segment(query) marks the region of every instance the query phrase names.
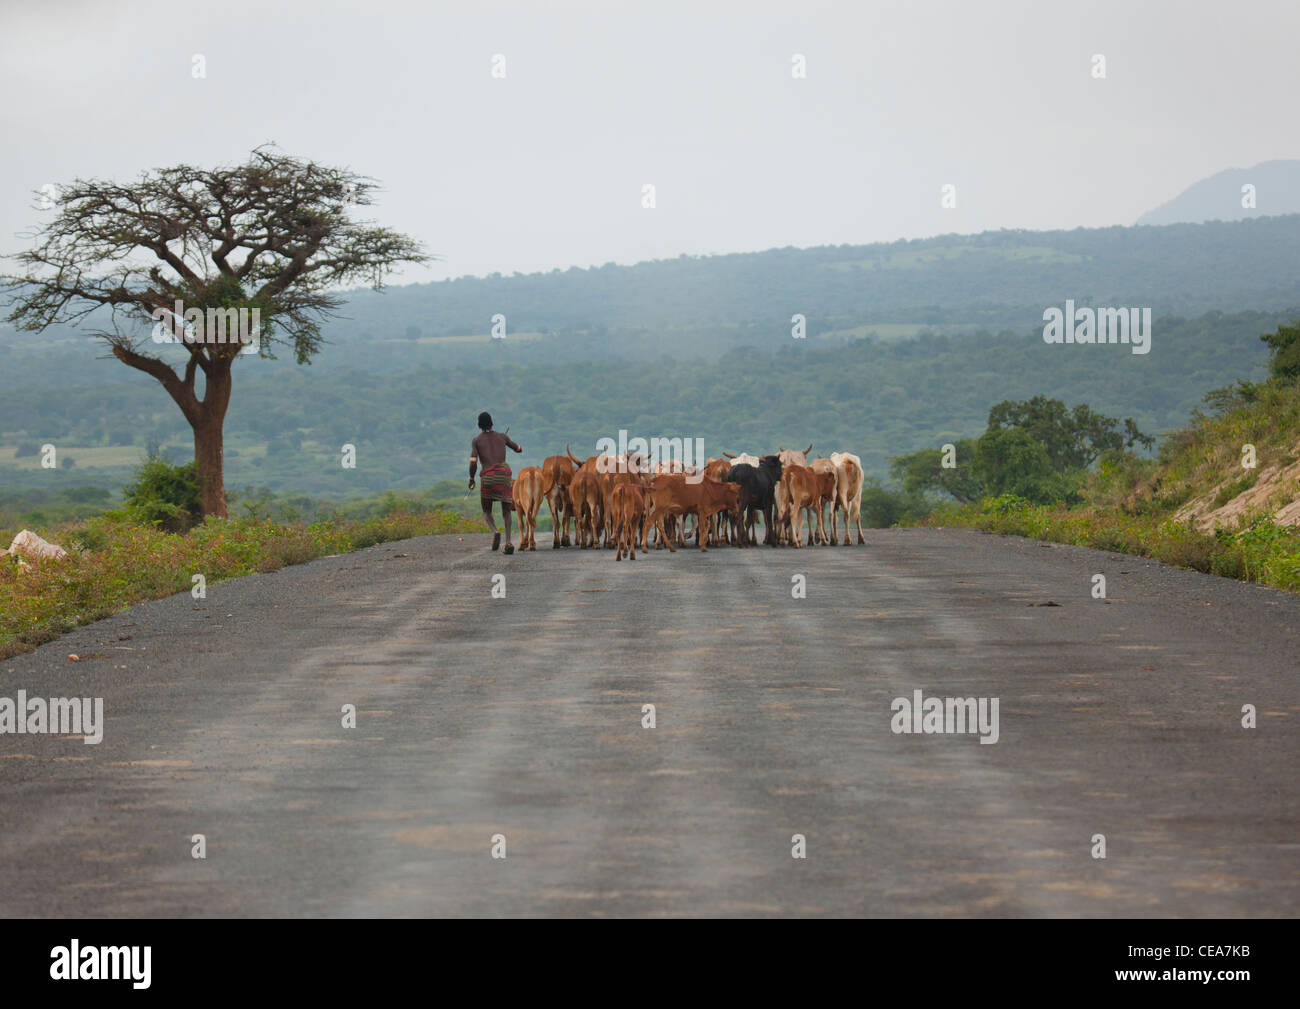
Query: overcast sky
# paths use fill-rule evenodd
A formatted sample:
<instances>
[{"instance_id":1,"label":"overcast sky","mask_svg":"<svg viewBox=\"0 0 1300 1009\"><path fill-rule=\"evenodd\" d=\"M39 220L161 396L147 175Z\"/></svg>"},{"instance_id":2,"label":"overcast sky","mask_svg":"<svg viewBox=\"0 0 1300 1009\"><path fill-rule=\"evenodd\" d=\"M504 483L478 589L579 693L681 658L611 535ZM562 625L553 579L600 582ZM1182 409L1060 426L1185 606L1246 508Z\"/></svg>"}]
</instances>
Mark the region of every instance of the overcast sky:
<instances>
[{"instance_id":1,"label":"overcast sky","mask_svg":"<svg viewBox=\"0 0 1300 1009\"><path fill-rule=\"evenodd\" d=\"M77 176L128 179L145 169L183 162L208 166L239 161L260 143L377 177L384 188L369 216L424 241L440 262L406 271L405 281L794 246L857 243L1002 228L1044 229L1125 224L1218 169L1300 156L1294 109L1300 90L1300 5L1292 0L897 2L562 2L160 3L0 0L0 118L5 154L0 173L0 253L24 246L18 234L40 221L31 190ZM957 209L939 206L943 185L956 185ZM792 78L792 55L805 56L807 79ZM656 208L641 207L645 183L656 186ZM1092 77L1094 53L1106 58L1106 79ZM505 79L491 76L496 54L505 56ZM206 77L193 77L193 55L204 56Z\"/></svg>"}]
</instances>

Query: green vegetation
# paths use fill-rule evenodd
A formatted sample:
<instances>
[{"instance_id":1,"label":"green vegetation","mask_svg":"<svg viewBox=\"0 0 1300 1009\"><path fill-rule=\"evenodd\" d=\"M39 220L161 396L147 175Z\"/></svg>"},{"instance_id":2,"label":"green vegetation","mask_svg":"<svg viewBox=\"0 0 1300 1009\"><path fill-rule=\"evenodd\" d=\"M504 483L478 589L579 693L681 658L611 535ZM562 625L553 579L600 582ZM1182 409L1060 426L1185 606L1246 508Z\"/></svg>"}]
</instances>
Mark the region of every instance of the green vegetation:
<instances>
[{"instance_id":1,"label":"green vegetation","mask_svg":"<svg viewBox=\"0 0 1300 1009\"><path fill-rule=\"evenodd\" d=\"M1300 370L1295 367L1300 325L1283 325L1261 338L1270 347L1270 378L1263 383L1243 382L1205 394L1212 413L1197 412L1192 425L1166 436L1155 459L1142 459L1130 452L1107 449L1094 469L1080 477L1076 502L1005 492L966 502L951 501L934 509L922 524L973 528L1149 557L1170 564L1300 592L1300 527L1277 519L1277 512L1300 501L1296 446L1300 430ZM1256 487L1263 473L1271 474L1264 493L1234 506L1235 523L1196 523L1196 517L1229 504ZM1257 466L1243 469L1243 448L1253 445Z\"/></svg>"},{"instance_id":2,"label":"green vegetation","mask_svg":"<svg viewBox=\"0 0 1300 1009\"><path fill-rule=\"evenodd\" d=\"M184 532L202 520L201 498L197 473L194 461L181 465L172 465L159 456L157 446L151 446L132 483L124 488L124 515L137 524L158 527L169 532Z\"/></svg>"},{"instance_id":3,"label":"green vegetation","mask_svg":"<svg viewBox=\"0 0 1300 1009\"><path fill-rule=\"evenodd\" d=\"M461 508L450 510L430 501L432 495L390 494L337 509L305 500L276 502L265 488L249 488L237 498L242 515L225 519L200 516L197 478L193 464L169 464L152 445L125 490L122 507L88 517L75 514L78 507L102 511L109 494L98 488L71 488L61 493L62 521L21 523L69 552L67 559L28 564L15 557L0 558L0 659L32 648L76 626L107 616L131 605L190 589L192 574L201 573L209 583L412 536L487 531L480 518ZM7 545L18 530L0 526L0 535ZM303 511L320 512L304 520ZM434 489L450 493L450 485Z\"/></svg>"},{"instance_id":4,"label":"green vegetation","mask_svg":"<svg viewBox=\"0 0 1300 1009\"><path fill-rule=\"evenodd\" d=\"M485 531L481 525L441 511L416 513L394 510L385 516L351 521L283 524L256 518L210 519L182 535L108 516L36 531L69 550L70 558L21 566L14 558L0 559L0 659L29 650L77 626L100 619L135 604L192 589L191 575L201 572L209 584L398 539L435 534Z\"/></svg>"},{"instance_id":5,"label":"green vegetation","mask_svg":"<svg viewBox=\"0 0 1300 1009\"><path fill-rule=\"evenodd\" d=\"M104 487L71 485L50 491L35 489L20 491L0 491L0 538L5 539L0 548L7 546L13 534L23 528L48 527L94 516L102 513L112 502L114 495Z\"/></svg>"},{"instance_id":6,"label":"green vegetation","mask_svg":"<svg viewBox=\"0 0 1300 1009\"><path fill-rule=\"evenodd\" d=\"M1121 346L1079 348L1046 346L1038 331L955 336L931 334L879 343L861 339L836 347L776 336L767 346L732 350L713 363L695 356L646 362L594 360L529 363L508 338L457 367L413 348L398 370L377 350L356 341L328 349L309 369L274 361L244 361L226 425L226 484L265 487L276 495L340 501L396 490L419 491L439 480L464 479L475 415L486 406L527 450L512 465L536 464L570 442L576 452L590 451L599 435L617 436L620 427L643 436L703 437L708 455L814 443L814 451L853 450L870 476L887 477L889 458L979 435L987 424L990 404L1042 395L1133 420L1143 431L1162 432L1183 425L1205 392L1231 373L1255 380L1266 378L1267 356L1258 334L1287 320L1282 314L1247 312L1190 319L1157 318L1152 353L1136 357ZM106 386L59 386L60 375L76 375L86 351L67 349L21 371L37 377L0 397L0 487L48 490L90 483L115 488L127 481L148 440L158 441L172 463L191 459L193 440L187 426L161 407L147 379ZM9 445L52 442L79 461L76 470L42 470L34 457L12 461ZM137 446L110 447L108 433L123 424L136 433ZM340 467L340 448L346 443L357 445L357 469Z\"/></svg>"},{"instance_id":7,"label":"green vegetation","mask_svg":"<svg viewBox=\"0 0 1300 1009\"><path fill-rule=\"evenodd\" d=\"M965 527L1152 558L1168 564L1234 578L1255 581L1281 589L1300 591L1300 531L1295 526L1279 525L1266 516L1258 516L1243 528L1204 533L1187 524L1149 515L1132 515L1114 509L1036 505L1013 495L985 499L980 505L948 505L935 510L922 524L943 527Z\"/></svg>"},{"instance_id":8,"label":"green vegetation","mask_svg":"<svg viewBox=\"0 0 1300 1009\"><path fill-rule=\"evenodd\" d=\"M241 359L224 432L227 485L267 487L274 495L343 501L395 490L413 491L462 475L476 412L487 406L529 450L523 464L624 428L648 435L704 437L708 454L806 443L856 452L870 475L888 476L888 459L980 434L992 403L1043 395L1134 420L1144 431L1161 432L1184 424L1206 390L1231 373L1256 382L1267 375L1258 335L1292 318L1300 304L1293 263L1300 222L1300 215L1203 224L1042 232L1003 231L869 245L792 249L478 278L350 292L340 317L322 324L323 346L307 369L286 360ZM121 486L151 440L178 463L193 457L194 434L146 377L109 363L84 333L102 322L91 315L82 330L54 326L39 337L0 330L0 371L22 376L0 399L0 487L50 492L76 485ZM1041 340L1042 311L1068 297L1082 304L1152 306L1155 328L1151 354L1135 357L1121 347L1051 347ZM72 470L41 470L36 455L11 453L48 442L77 463ZM358 446L358 469L341 470L338 453L345 442ZM498 311L507 317L506 338L489 339L490 320ZM807 340L791 339L791 315L807 317Z\"/></svg>"},{"instance_id":9,"label":"green vegetation","mask_svg":"<svg viewBox=\"0 0 1300 1009\"><path fill-rule=\"evenodd\" d=\"M1120 455L1138 445L1149 449L1156 439L1141 432L1130 417L1121 422L1098 413L1083 403L1068 411L1062 401L1038 396L1024 402L1004 401L990 409L987 431L978 438L954 443L949 454L939 449L927 449L891 460L891 469L906 493L942 492L961 503L987 497L1010 495L1038 503L1079 501L1079 487L1089 467L1103 454Z\"/></svg>"}]
</instances>

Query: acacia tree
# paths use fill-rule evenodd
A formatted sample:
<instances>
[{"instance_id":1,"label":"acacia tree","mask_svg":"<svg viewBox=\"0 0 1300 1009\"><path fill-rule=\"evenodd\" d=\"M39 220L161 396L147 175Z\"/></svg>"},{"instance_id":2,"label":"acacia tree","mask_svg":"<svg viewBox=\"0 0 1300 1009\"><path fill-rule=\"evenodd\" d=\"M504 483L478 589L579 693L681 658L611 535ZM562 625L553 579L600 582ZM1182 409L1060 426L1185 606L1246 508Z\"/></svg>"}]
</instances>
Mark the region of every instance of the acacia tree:
<instances>
[{"instance_id":1,"label":"acacia tree","mask_svg":"<svg viewBox=\"0 0 1300 1009\"><path fill-rule=\"evenodd\" d=\"M254 149L245 164L208 170L185 165L147 172L131 184L79 179L58 189L50 201L56 217L34 233L35 247L16 256L26 272L2 277L1 287L13 296L9 321L22 329L39 332L52 325L90 321L118 360L157 379L192 426L204 515L226 516L223 462L223 427L232 392L232 367L246 345L202 339L174 313L178 301L185 309L258 310L257 356L273 358L275 344L291 346L298 364L308 363L321 346L320 323L343 303L336 291L362 280L380 289L385 275L401 264L428 260L417 241L368 221L351 220L350 207L369 205L378 183L371 178L287 156L269 145ZM157 332L160 319L168 342L159 347Z\"/></svg>"}]
</instances>

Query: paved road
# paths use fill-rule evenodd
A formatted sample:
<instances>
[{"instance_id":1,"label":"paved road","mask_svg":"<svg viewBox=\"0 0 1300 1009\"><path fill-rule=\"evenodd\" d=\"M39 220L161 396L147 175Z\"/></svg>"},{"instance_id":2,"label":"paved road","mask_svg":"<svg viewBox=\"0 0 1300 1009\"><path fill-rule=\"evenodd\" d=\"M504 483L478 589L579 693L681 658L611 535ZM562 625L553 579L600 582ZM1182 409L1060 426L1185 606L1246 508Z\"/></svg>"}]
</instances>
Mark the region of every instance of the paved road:
<instances>
[{"instance_id":1,"label":"paved road","mask_svg":"<svg viewBox=\"0 0 1300 1009\"><path fill-rule=\"evenodd\" d=\"M210 587L204 602L183 595L137 607L0 666L0 695L103 696L107 727L97 747L66 737L0 735L0 915L492 915L1276 916L1300 913L1299 598L1115 555L952 530L873 531L869 547L657 553L616 564L611 553L540 550L507 558L487 551L485 536L421 538ZM999 698L999 737L891 732L892 700L931 695ZM1092 574L1105 573L1109 599L1091 598ZM505 574L506 599L490 598L492 574ZM207 859L192 859L190 837L205 834ZM1258 728L1241 728L1243 704L1256 705ZM807 575L807 599L791 598L795 573ZM492 835L505 834L507 858L490 857ZM807 858L791 858L792 834L806 836ZM357 728L342 728L340 708L356 704ZM1091 857L1093 835L1105 834L1107 858ZM641 727L645 703L656 705L656 728Z\"/></svg>"}]
</instances>

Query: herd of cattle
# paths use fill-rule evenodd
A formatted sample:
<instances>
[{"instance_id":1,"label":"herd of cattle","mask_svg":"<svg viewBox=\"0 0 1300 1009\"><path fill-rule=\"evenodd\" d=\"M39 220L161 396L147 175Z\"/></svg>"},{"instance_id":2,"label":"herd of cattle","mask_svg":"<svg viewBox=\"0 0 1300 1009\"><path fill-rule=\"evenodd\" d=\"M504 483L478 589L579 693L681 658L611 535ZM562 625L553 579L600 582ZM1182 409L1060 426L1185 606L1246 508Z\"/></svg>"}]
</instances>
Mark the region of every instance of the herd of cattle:
<instances>
[{"instance_id":1,"label":"herd of cattle","mask_svg":"<svg viewBox=\"0 0 1300 1009\"><path fill-rule=\"evenodd\" d=\"M763 516L765 544L803 546L803 521L808 516L808 543L833 544L838 537L838 516L843 513L845 546L850 545L850 522L856 524L858 544L865 544L861 524L861 504L864 475L859 457L846 452L806 461L811 445L803 451L782 450L767 456L724 453L721 458L707 460L702 473L679 462L650 464L650 459L637 454L576 458L566 445L566 454L547 457L541 467L523 467L513 482L513 497L522 527L520 549L534 550L537 518L543 499L548 503L554 524L553 549L576 543L581 549L603 546L635 559L637 538L645 552L648 532L654 528L657 548L685 546L686 522L690 518L700 551L721 544L756 546L755 521ZM825 511L830 508L830 535L826 531Z\"/></svg>"}]
</instances>

